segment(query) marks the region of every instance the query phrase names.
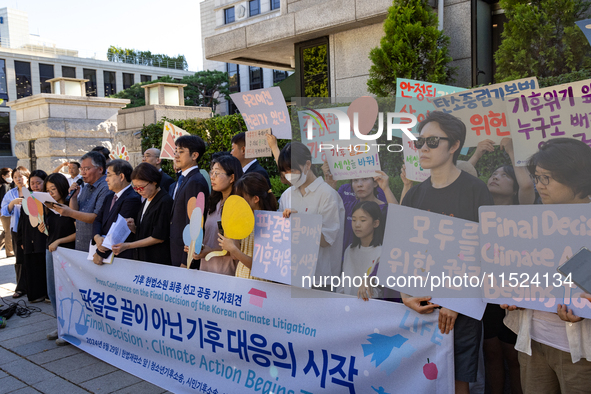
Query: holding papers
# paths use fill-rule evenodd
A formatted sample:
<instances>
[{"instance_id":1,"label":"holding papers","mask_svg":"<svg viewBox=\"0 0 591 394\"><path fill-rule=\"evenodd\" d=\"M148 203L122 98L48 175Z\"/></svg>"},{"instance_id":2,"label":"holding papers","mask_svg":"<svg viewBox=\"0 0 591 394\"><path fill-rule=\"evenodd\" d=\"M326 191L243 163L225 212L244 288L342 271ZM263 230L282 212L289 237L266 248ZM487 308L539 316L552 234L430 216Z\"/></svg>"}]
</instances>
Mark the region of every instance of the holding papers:
<instances>
[{"instance_id":1,"label":"holding papers","mask_svg":"<svg viewBox=\"0 0 591 394\"><path fill-rule=\"evenodd\" d=\"M112 249L113 245L125 242L131 231L128 226L126 220L119 214L117 220L111 226L108 233L105 237L102 246L108 249ZM92 261L97 249L96 245L92 245L92 241L89 249L89 253L87 259ZM114 256L111 252L111 255L104 259L103 258L103 263L112 263Z\"/></svg>"}]
</instances>

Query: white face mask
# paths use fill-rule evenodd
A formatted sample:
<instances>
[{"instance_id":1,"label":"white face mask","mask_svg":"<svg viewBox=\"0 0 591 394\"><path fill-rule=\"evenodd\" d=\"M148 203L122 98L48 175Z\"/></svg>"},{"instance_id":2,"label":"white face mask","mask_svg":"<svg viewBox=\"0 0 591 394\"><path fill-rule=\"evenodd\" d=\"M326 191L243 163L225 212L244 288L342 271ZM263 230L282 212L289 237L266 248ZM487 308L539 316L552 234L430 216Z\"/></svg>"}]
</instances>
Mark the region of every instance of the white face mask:
<instances>
[{"instance_id":1,"label":"white face mask","mask_svg":"<svg viewBox=\"0 0 591 394\"><path fill-rule=\"evenodd\" d=\"M291 183L293 187L297 188L303 185L306 181L308 172L306 171L305 173L299 174L286 174L285 176L287 180Z\"/></svg>"},{"instance_id":2,"label":"white face mask","mask_svg":"<svg viewBox=\"0 0 591 394\"><path fill-rule=\"evenodd\" d=\"M9 178L5 178L5 181L9 184L13 182L11 181L13 181L11 177L7 177Z\"/></svg>"},{"instance_id":3,"label":"white face mask","mask_svg":"<svg viewBox=\"0 0 591 394\"><path fill-rule=\"evenodd\" d=\"M292 185L297 182L301 176L301 174L295 174L287 173L284 175L286 180Z\"/></svg>"}]
</instances>

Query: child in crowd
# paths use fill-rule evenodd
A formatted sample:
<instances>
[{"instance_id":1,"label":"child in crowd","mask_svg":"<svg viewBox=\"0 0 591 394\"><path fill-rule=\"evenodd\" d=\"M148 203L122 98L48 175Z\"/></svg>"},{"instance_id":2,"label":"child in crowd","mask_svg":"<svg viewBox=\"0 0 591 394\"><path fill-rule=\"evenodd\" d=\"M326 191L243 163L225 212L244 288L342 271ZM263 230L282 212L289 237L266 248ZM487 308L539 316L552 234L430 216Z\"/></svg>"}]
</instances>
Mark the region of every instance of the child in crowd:
<instances>
[{"instance_id":1,"label":"child in crowd","mask_svg":"<svg viewBox=\"0 0 591 394\"><path fill-rule=\"evenodd\" d=\"M235 194L245 199L254 213L255 210L273 211L277 211L278 205L276 198L268 186L267 180L259 173L254 172L246 174L235 183ZM251 276L253 250L254 246L254 230L249 236L241 241L239 246L235 240L227 238L220 234L219 237L219 245L223 250L227 250L232 257L238 261L235 276L250 279L258 279Z\"/></svg>"},{"instance_id":2,"label":"child in crowd","mask_svg":"<svg viewBox=\"0 0 591 394\"><path fill-rule=\"evenodd\" d=\"M379 298L381 293L377 287L371 287L369 281L369 276L376 270L381 252L381 247L384 233L385 221L380 208L376 202L372 201L362 201L355 206L352 211L352 225L353 239L351 244L345 251L343 263L343 273L345 277L349 277L352 281L351 285L345 283L337 289L337 293L352 295L358 295L359 289L359 297L365 300L369 298ZM357 278L364 278L364 283L358 288L354 283L360 279Z\"/></svg>"}]
</instances>

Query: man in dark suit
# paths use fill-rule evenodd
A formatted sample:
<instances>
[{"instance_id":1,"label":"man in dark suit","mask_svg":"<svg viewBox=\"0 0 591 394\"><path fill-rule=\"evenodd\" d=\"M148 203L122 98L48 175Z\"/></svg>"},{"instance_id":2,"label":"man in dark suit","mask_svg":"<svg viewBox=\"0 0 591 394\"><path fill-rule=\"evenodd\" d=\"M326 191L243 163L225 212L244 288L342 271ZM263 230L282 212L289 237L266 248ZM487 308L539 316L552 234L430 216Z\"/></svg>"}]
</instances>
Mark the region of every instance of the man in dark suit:
<instances>
[{"instance_id":1,"label":"man in dark suit","mask_svg":"<svg viewBox=\"0 0 591 394\"><path fill-rule=\"evenodd\" d=\"M161 158L160 160L161 151L156 148L150 148L145 151L143 155L142 162L146 162L153 165L160 171L162 175L162 179L160 185L160 187L168 193L171 185L175 182L174 179L164 172L162 171L161 166Z\"/></svg>"},{"instance_id":2,"label":"man in dark suit","mask_svg":"<svg viewBox=\"0 0 591 394\"><path fill-rule=\"evenodd\" d=\"M260 165L256 159L250 159L245 158L245 132L241 132L233 136L232 141L231 139L232 147L231 154L240 161L244 174L255 172L259 173L264 176L267 181L270 189L271 187L271 183L267 171Z\"/></svg>"},{"instance_id":3,"label":"man in dark suit","mask_svg":"<svg viewBox=\"0 0 591 394\"><path fill-rule=\"evenodd\" d=\"M110 256L112 251L102 246L105 237L111 226L117 219L120 214L124 219L131 218L136 218L141 205L141 200L139 195L135 192L131 186L131 174L133 169L129 162L119 159L110 161L107 165L107 170L106 179L110 192L105 198L102 207L93 224L94 240L97 246L97 252L94 256L94 263L98 265L102 265L102 260ZM125 258L133 258L133 250L128 250L119 254L118 257ZM130 242L133 237L132 233L125 242Z\"/></svg>"},{"instance_id":4,"label":"man in dark suit","mask_svg":"<svg viewBox=\"0 0 591 394\"><path fill-rule=\"evenodd\" d=\"M187 210L187 204L190 198L197 197L200 192L204 193L206 204L209 197L209 190L208 183L200 172L197 164L199 160L205 152L205 143L200 137L192 135L186 135L178 138L175 142L176 147L175 152L175 167L181 171L175 186L168 191L174 200L171 217L170 228L170 241L172 265L179 267L186 267L187 259L187 254L184 250L184 246L182 234L184 229L189 222ZM200 264L194 264L190 267L198 269ZM207 211L207 207L203 210L204 216Z\"/></svg>"}]
</instances>

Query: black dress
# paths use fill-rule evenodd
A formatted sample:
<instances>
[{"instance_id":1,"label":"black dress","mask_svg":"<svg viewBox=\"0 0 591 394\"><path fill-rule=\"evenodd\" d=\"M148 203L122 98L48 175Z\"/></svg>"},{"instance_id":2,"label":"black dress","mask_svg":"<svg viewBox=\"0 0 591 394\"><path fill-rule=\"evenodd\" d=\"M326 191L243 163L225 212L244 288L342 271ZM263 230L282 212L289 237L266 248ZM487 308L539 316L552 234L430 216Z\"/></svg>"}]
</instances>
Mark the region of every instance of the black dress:
<instances>
[{"instance_id":1,"label":"black dress","mask_svg":"<svg viewBox=\"0 0 591 394\"><path fill-rule=\"evenodd\" d=\"M161 188L149 204L142 220L142 213L148 200L144 201L135 220L136 226L135 240L141 240L151 236L165 242L142 248L138 248L134 250L134 258L141 261L167 265L171 265L170 244L170 228L171 208L173 204L173 200L167 192Z\"/></svg>"},{"instance_id":2,"label":"black dress","mask_svg":"<svg viewBox=\"0 0 591 394\"><path fill-rule=\"evenodd\" d=\"M22 208L18 226L18 230L17 235L19 239L17 244L22 244L24 257L23 266L23 273L26 279L27 295L29 301L33 301L38 299L47 297L46 262L46 255L45 257L47 237L44 233L39 231L38 227L32 227L30 223L29 217Z\"/></svg>"}]
</instances>

